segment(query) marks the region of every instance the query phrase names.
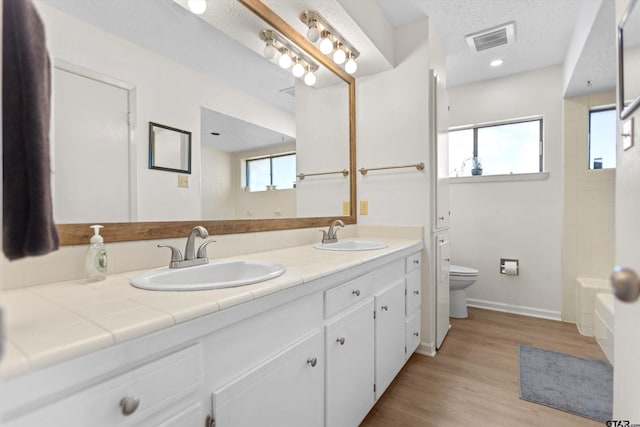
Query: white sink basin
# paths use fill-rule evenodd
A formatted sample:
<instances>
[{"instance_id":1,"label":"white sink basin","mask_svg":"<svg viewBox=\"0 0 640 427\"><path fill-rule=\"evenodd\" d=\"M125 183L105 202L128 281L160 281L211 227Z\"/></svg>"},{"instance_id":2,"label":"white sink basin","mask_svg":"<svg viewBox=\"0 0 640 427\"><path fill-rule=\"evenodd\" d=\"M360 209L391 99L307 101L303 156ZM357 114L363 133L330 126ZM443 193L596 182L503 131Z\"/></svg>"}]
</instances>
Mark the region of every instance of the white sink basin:
<instances>
[{"instance_id":1,"label":"white sink basin","mask_svg":"<svg viewBox=\"0 0 640 427\"><path fill-rule=\"evenodd\" d=\"M167 291L187 291L226 288L247 285L273 279L283 274L286 270L284 265L258 261L215 261L204 265L175 269L171 269L167 267L146 272L131 279L131 285L140 289Z\"/></svg>"},{"instance_id":2,"label":"white sink basin","mask_svg":"<svg viewBox=\"0 0 640 427\"><path fill-rule=\"evenodd\" d=\"M359 240L352 240L350 241L339 241L335 243L326 243L328 244L317 243L312 246L317 249L339 251L360 251L373 250L385 248L389 245L384 243L375 241Z\"/></svg>"}]
</instances>

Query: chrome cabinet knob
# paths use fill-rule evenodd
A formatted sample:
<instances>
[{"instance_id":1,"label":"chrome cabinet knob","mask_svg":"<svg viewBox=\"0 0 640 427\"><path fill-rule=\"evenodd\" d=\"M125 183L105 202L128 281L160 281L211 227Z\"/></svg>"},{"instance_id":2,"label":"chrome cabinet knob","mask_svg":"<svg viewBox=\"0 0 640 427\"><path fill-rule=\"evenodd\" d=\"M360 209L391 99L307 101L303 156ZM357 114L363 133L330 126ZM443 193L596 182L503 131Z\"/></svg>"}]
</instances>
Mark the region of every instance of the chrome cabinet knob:
<instances>
[{"instance_id":1,"label":"chrome cabinet knob","mask_svg":"<svg viewBox=\"0 0 640 427\"><path fill-rule=\"evenodd\" d=\"M386 305L382 306L381 305L381 309L385 311L388 311L388 306Z\"/></svg>"},{"instance_id":2,"label":"chrome cabinet knob","mask_svg":"<svg viewBox=\"0 0 640 427\"><path fill-rule=\"evenodd\" d=\"M138 397L134 396L128 396L121 399L120 404L121 409L123 415L127 416L132 414L136 411L138 407L140 402Z\"/></svg>"},{"instance_id":3,"label":"chrome cabinet knob","mask_svg":"<svg viewBox=\"0 0 640 427\"><path fill-rule=\"evenodd\" d=\"M315 367L317 363L317 358L313 357L314 358L308 358L307 361L307 365L308 363L311 367Z\"/></svg>"},{"instance_id":4,"label":"chrome cabinet knob","mask_svg":"<svg viewBox=\"0 0 640 427\"><path fill-rule=\"evenodd\" d=\"M356 289L352 291L352 294L356 296L360 296L360 290L358 289Z\"/></svg>"},{"instance_id":5,"label":"chrome cabinet knob","mask_svg":"<svg viewBox=\"0 0 640 427\"><path fill-rule=\"evenodd\" d=\"M340 344L340 345L344 345L345 341L345 338L343 337L339 337L341 338L337 338L336 342Z\"/></svg>"},{"instance_id":6,"label":"chrome cabinet knob","mask_svg":"<svg viewBox=\"0 0 640 427\"><path fill-rule=\"evenodd\" d=\"M416 295L419 295L420 291L419 290L415 290L412 292Z\"/></svg>"},{"instance_id":7,"label":"chrome cabinet knob","mask_svg":"<svg viewBox=\"0 0 640 427\"><path fill-rule=\"evenodd\" d=\"M615 267L611 277L611 281L615 296L620 300L624 302L633 302L637 300L640 295L640 279L634 270L627 268Z\"/></svg>"},{"instance_id":8,"label":"chrome cabinet knob","mask_svg":"<svg viewBox=\"0 0 640 427\"><path fill-rule=\"evenodd\" d=\"M441 216L437 218L441 221L444 221L445 218L442 216Z\"/></svg>"},{"instance_id":9,"label":"chrome cabinet knob","mask_svg":"<svg viewBox=\"0 0 640 427\"><path fill-rule=\"evenodd\" d=\"M419 332L414 332L413 335L417 337L419 336Z\"/></svg>"},{"instance_id":10,"label":"chrome cabinet knob","mask_svg":"<svg viewBox=\"0 0 640 427\"><path fill-rule=\"evenodd\" d=\"M413 263L416 265L418 265L420 261L416 259L417 260L413 260Z\"/></svg>"}]
</instances>

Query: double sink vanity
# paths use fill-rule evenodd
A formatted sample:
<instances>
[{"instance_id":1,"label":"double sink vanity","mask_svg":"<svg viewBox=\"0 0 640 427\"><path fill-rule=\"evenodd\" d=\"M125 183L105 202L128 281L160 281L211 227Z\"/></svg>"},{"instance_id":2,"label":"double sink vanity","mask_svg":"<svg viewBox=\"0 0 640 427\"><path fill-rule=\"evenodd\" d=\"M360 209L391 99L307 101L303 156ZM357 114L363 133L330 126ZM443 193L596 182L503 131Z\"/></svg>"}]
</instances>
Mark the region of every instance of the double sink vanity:
<instances>
[{"instance_id":1,"label":"double sink vanity","mask_svg":"<svg viewBox=\"0 0 640 427\"><path fill-rule=\"evenodd\" d=\"M7 350L1 371L4 378L0 394L3 426L31 426L42 423L64 426L269 426L355 426L363 419L420 343L421 269L423 244L420 240L383 239L343 241L287 248L215 260L200 266L110 275L104 281L91 283L81 280L38 286L4 292L3 303L7 317ZM217 289L171 291L154 291L131 286L144 279L151 288L180 285L203 289L204 275L222 283ZM258 282L256 276L269 276Z\"/></svg>"}]
</instances>

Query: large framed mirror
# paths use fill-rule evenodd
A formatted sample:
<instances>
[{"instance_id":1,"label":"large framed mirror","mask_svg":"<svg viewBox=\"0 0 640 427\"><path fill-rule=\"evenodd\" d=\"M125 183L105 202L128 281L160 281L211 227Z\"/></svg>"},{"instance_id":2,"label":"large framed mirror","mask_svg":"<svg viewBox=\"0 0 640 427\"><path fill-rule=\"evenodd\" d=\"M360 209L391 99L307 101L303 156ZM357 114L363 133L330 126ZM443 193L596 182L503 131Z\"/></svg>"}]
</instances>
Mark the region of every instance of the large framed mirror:
<instances>
[{"instance_id":1,"label":"large framed mirror","mask_svg":"<svg viewBox=\"0 0 640 427\"><path fill-rule=\"evenodd\" d=\"M89 3L72 0L36 1L54 45L55 61L82 78L82 70L90 70L87 80L117 87L121 93L114 93L114 117L127 117L129 127L116 131L103 132L124 141L118 155L122 158L117 174L105 178L106 165L94 185L88 169L77 170L67 163L54 165L54 182L63 170L86 183L87 191L106 203L95 213L74 211L83 196L74 195L66 205L54 199L54 215L63 245L85 244L90 234L89 224L104 224L103 234L106 242L184 237L194 225L204 225L211 235L325 226L338 217L348 224L356 223L355 160L355 80L259 0L215 0L209 15L197 16L186 10L186 0L97 0ZM177 128L192 130L192 175L180 184L180 173L148 169L147 139L150 122L169 123ZM258 35L263 29L275 30L305 52L319 67L317 84L309 87L289 73L271 73L280 67L263 56L264 42ZM72 112L68 128L77 129L81 144L87 141L89 119L77 120ZM254 179L268 162L271 174L280 178L267 182ZM209 36L230 38L228 47L218 47ZM214 69L213 65L237 63L241 70ZM147 25L155 40L146 41L136 37L144 33ZM206 52L195 60L195 71L187 57L195 52ZM69 93L89 94L84 90L73 90L78 83L71 79ZM86 99L68 101L88 111ZM92 97L104 104L108 96L101 93ZM108 201L111 194L120 196L117 203ZM267 89L269 81L276 81L275 89ZM246 49L244 59L233 59ZM65 128L56 120L56 132ZM247 81L253 84L251 91L245 90ZM128 24L134 27L128 35L125 31ZM166 26L159 25L159 19L166 19ZM130 20L141 15L139 24ZM71 158L79 152L71 148ZM328 171L340 173L318 176ZM290 155L295 154L295 169ZM56 112L64 115L56 103Z\"/></svg>"},{"instance_id":2,"label":"large framed mirror","mask_svg":"<svg viewBox=\"0 0 640 427\"><path fill-rule=\"evenodd\" d=\"M630 0L617 29L618 57L618 109L621 120L626 119L637 109L640 104L640 79L636 76L640 75L640 7L637 6L638 0Z\"/></svg>"}]
</instances>

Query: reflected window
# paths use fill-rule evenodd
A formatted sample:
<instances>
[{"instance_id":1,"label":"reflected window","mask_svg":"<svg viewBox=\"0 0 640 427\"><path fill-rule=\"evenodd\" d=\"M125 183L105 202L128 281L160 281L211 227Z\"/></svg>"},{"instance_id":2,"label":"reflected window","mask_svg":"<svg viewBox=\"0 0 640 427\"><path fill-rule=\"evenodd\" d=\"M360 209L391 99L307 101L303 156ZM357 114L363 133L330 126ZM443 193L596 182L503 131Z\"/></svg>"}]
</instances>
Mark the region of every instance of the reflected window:
<instances>
[{"instance_id":1,"label":"reflected window","mask_svg":"<svg viewBox=\"0 0 640 427\"><path fill-rule=\"evenodd\" d=\"M246 160L246 185L250 191L261 191L281 189L291 189L295 188L296 174L296 153L283 154Z\"/></svg>"},{"instance_id":2,"label":"reflected window","mask_svg":"<svg viewBox=\"0 0 640 427\"><path fill-rule=\"evenodd\" d=\"M543 132L543 119L536 119L483 126L479 126L449 131L449 177L455 177L477 175L499 175L537 173L543 170L542 144Z\"/></svg>"},{"instance_id":3,"label":"reflected window","mask_svg":"<svg viewBox=\"0 0 640 427\"><path fill-rule=\"evenodd\" d=\"M591 110L589 114L589 169L595 169L616 168L616 111L614 106L613 108L599 109Z\"/></svg>"}]
</instances>

